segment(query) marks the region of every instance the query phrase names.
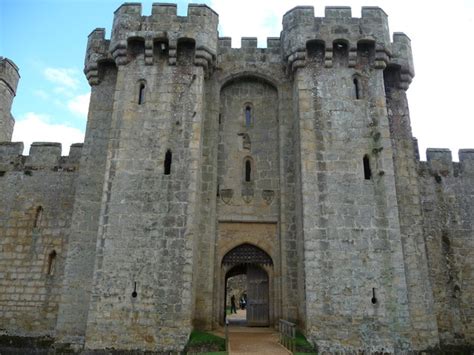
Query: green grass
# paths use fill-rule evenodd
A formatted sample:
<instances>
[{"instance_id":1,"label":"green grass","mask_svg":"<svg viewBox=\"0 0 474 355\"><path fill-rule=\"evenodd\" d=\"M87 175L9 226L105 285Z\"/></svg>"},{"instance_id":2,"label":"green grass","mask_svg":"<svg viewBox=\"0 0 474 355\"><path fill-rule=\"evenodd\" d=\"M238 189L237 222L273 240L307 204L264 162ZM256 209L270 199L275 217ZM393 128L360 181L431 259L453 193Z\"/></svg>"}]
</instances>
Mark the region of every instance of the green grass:
<instances>
[{"instance_id":1,"label":"green grass","mask_svg":"<svg viewBox=\"0 0 474 355\"><path fill-rule=\"evenodd\" d=\"M225 349L225 340L224 338L205 332L195 330L191 332L190 338L187 345L188 352L192 353L207 354L226 354Z\"/></svg>"},{"instance_id":2,"label":"green grass","mask_svg":"<svg viewBox=\"0 0 474 355\"><path fill-rule=\"evenodd\" d=\"M303 354L308 355L310 354L315 355L317 354L314 348L311 344L300 331L297 330L296 332L295 341L296 349L297 351L293 354Z\"/></svg>"}]
</instances>

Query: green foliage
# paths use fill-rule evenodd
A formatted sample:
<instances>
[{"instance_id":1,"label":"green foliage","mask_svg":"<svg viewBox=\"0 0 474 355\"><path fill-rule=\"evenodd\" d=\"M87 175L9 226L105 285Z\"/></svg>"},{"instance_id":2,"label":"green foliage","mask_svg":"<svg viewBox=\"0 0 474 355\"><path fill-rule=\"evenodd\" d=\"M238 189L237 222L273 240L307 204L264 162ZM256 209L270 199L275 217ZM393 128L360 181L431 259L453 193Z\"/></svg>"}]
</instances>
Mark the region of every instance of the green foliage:
<instances>
[{"instance_id":1,"label":"green foliage","mask_svg":"<svg viewBox=\"0 0 474 355\"><path fill-rule=\"evenodd\" d=\"M296 351L294 354L303 354L307 355L312 354L316 355L317 353L314 348L301 331L297 330L295 335Z\"/></svg>"}]
</instances>

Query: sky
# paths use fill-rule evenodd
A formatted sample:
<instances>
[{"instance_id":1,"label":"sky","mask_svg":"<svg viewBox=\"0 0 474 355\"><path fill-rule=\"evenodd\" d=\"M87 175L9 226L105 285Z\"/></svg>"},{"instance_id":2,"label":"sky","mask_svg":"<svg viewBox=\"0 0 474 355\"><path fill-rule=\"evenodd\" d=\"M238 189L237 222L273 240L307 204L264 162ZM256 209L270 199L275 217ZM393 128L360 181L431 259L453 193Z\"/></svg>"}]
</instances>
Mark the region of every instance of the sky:
<instances>
[{"instance_id":1,"label":"sky","mask_svg":"<svg viewBox=\"0 0 474 355\"><path fill-rule=\"evenodd\" d=\"M316 1L300 0L201 0L195 2L207 4L219 14L219 36L232 37L232 47L240 47L240 37L258 37L260 47L265 47L266 37L278 37L282 28L281 23L283 14L295 6L306 5L315 6L315 17L324 17L324 6L352 6L352 17L360 17L361 6L379 6L389 15L390 32L404 32L411 38L415 69L415 77L407 93L409 101L413 134L418 139L422 160L428 147L451 149L454 161L458 161L457 152L459 148L474 148L474 113L470 106L474 98L474 71L471 67L474 56L472 37L474 33L474 0L440 0L424 1L402 0L320 0ZM20 69L21 77L12 110L16 122L12 141L24 141L26 155L32 141L62 142L63 154L67 156L70 144L83 141L87 117L90 89L83 73L84 57L88 35L94 28L101 27L106 28L106 38L110 38L114 11L125 1L106 0L0 0L0 55L13 60ZM188 1L178 1L178 15L186 15ZM152 1L143 1L142 15L150 15Z\"/></svg>"}]
</instances>

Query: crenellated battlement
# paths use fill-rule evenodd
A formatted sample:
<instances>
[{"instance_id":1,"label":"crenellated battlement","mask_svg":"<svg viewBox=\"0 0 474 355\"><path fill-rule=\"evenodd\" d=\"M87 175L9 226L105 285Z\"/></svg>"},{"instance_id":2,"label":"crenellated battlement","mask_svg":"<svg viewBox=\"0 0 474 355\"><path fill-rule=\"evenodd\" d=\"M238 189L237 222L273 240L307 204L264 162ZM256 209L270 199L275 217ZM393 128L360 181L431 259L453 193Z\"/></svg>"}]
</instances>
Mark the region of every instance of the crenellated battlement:
<instances>
[{"instance_id":1,"label":"crenellated battlement","mask_svg":"<svg viewBox=\"0 0 474 355\"><path fill-rule=\"evenodd\" d=\"M276 49L280 50L281 46L281 41L279 37L267 37L267 43L266 47L262 48L258 47L258 41L257 37L241 37L241 48L233 48L237 50L240 49L258 49L264 51L268 50L273 51ZM218 37L218 46L219 50L228 48L232 48L232 43L231 37Z\"/></svg>"},{"instance_id":2,"label":"crenellated battlement","mask_svg":"<svg viewBox=\"0 0 474 355\"><path fill-rule=\"evenodd\" d=\"M217 49L217 35L218 15L206 5L194 4L189 4L187 16L178 16L176 4L155 3L152 7L152 12L150 16L142 16L142 7L140 3L124 3L115 11L112 32L110 41L105 39L105 32L102 28L94 30L89 37L85 65L85 73L91 85L99 83L98 66L100 62L114 60L117 65L125 65L138 53L144 55L145 65L152 65L160 59L166 57L170 65L177 65L178 47L183 44L192 44L194 51L194 64L203 67L207 73L211 71L216 59Z\"/></svg>"},{"instance_id":3,"label":"crenellated battlement","mask_svg":"<svg viewBox=\"0 0 474 355\"><path fill-rule=\"evenodd\" d=\"M177 4L153 3L151 15L143 16L141 3L124 3L115 12L112 32L110 40L105 39L105 30L101 28L94 30L89 37L85 65L85 73L92 86L100 82L98 69L100 62L113 61L118 65L125 65L138 56L143 56L145 65L152 65L164 59L171 65L176 65L180 45L190 45L194 52L193 64L204 68L206 74L211 73L216 63L217 54L239 51L278 54L287 65L288 72L292 72L298 68L315 61L327 68L332 68L341 57L348 67L368 66L377 69L384 69L389 65L400 70L400 88L407 89L414 75L414 68L409 37L401 33L395 33L391 43L387 14L380 7L363 7L360 18L352 17L351 7L339 6L325 7L325 17L315 17L313 6L299 6L287 12L283 17L283 29L280 38L267 38L267 48L257 48L257 38L251 37L241 38L241 48L232 48L231 38L217 38L218 14L206 5L189 4L187 16L177 16Z\"/></svg>"},{"instance_id":4,"label":"crenellated battlement","mask_svg":"<svg viewBox=\"0 0 474 355\"><path fill-rule=\"evenodd\" d=\"M459 162L453 162L451 150L444 148L427 148L426 153L427 161L420 161L420 172L422 175L426 173L434 176L437 182L441 182L442 178L450 176L454 176L455 177L465 175L474 175L474 149L460 149L458 152Z\"/></svg>"},{"instance_id":5,"label":"crenellated battlement","mask_svg":"<svg viewBox=\"0 0 474 355\"><path fill-rule=\"evenodd\" d=\"M414 75L414 70L409 37L395 32L392 44L390 37L387 14L379 7L362 7L361 18L352 17L351 7L334 6L325 8L325 17L314 17L314 7L308 6L299 6L287 12L283 18L283 29L281 38L284 61L287 61L289 71L293 71L300 67L305 66L308 61L314 61L314 56L322 56L315 59L327 68L331 68L338 57L347 57L347 66L356 67L363 63L377 69L383 69L388 65L395 65L401 68L402 80L407 88Z\"/></svg>"},{"instance_id":6,"label":"crenellated battlement","mask_svg":"<svg viewBox=\"0 0 474 355\"><path fill-rule=\"evenodd\" d=\"M266 47L262 48L258 47L258 41L256 37L241 37L240 48L232 48L232 41L230 37L220 37L218 40L218 60L220 64L227 61L235 61L236 59L249 62L254 62L281 63L281 42L279 37L268 37Z\"/></svg>"},{"instance_id":7,"label":"crenellated battlement","mask_svg":"<svg viewBox=\"0 0 474 355\"><path fill-rule=\"evenodd\" d=\"M61 143L43 142L35 142L30 146L29 155L26 156L22 155L24 147L23 142L0 142L0 171L2 175L9 171L24 171L26 175L31 175L32 171L39 170L62 171L66 171L70 172L75 171L79 168L79 164L82 151L83 143L71 144L69 156L61 156Z\"/></svg>"}]
</instances>

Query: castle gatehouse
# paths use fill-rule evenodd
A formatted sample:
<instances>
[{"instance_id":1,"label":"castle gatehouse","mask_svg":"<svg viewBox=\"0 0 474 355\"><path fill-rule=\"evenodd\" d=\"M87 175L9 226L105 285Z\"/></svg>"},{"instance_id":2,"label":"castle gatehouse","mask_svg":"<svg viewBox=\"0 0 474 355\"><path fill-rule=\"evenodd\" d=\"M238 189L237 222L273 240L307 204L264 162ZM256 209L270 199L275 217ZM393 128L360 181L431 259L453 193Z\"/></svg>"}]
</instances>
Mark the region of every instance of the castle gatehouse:
<instances>
[{"instance_id":1,"label":"castle gatehouse","mask_svg":"<svg viewBox=\"0 0 474 355\"><path fill-rule=\"evenodd\" d=\"M414 76L410 39L404 33L389 34L387 16L379 7L362 7L361 18L353 18L349 7L326 7L324 18L315 17L313 7L297 7L285 13L280 37L268 38L266 48L257 48L257 38L242 38L240 48L233 48L230 38L218 37L218 15L206 5L189 4L187 17L177 16L175 4L153 4L151 15L143 15L140 4L125 3L116 10L110 40L100 27L89 35L84 70L92 89L85 142L73 145L68 156L62 156L59 143L33 143L28 156L22 155L24 144L10 141L14 123L10 109L19 78L17 66L7 58L0 59L0 194L0 335L17 339L49 338L59 347L87 353L108 349L159 352L182 351L192 329L212 330L223 324L228 298L228 281L235 276L246 275L247 325L276 327L280 318L294 323L322 353L398 353L452 347L472 349L474 338L474 242L474 149L459 150L459 162L453 162L449 149L428 149L426 162L419 160L416 140L412 137L406 92Z\"/></svg>"}]
</instances>

